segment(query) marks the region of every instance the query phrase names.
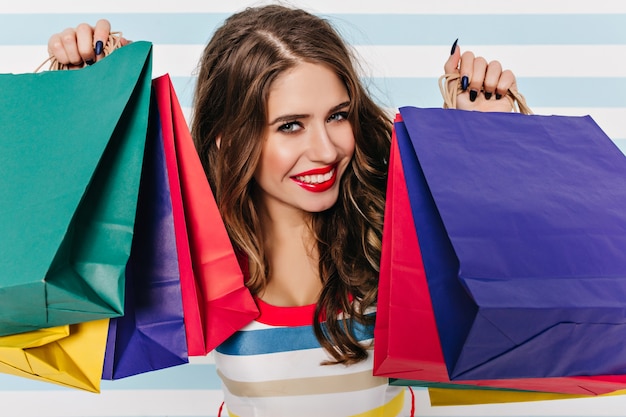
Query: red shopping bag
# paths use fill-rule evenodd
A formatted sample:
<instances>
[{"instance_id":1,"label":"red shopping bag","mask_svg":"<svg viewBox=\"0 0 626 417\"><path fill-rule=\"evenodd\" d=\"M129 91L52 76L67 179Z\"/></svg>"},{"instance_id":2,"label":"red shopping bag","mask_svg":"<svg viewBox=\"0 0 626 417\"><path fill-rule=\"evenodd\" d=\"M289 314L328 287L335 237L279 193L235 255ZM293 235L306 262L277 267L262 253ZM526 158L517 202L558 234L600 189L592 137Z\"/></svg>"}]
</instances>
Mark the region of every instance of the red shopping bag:
<instances>
[{"instance_id":1,"label":"red shopping bag","mask_svg":"<svg viewBox=\"0 0 626 417\"><path fill-rule=\"evenodd\" d=\"M377 318L374 334L375 343L374 354L374 375L393 378L392 384L403 385L458 388L465 387L506 389L587 395L598 395L626 388L626 375L578 377L566 377L451 381L444 360L430 297L429 289L420 253L419 238L416 234L405 178L396 135L394 130L389 166L389 174L380 273Z\"/></svg>"},{"instance_id":2,"label":"red shopping bag","mask_svg":"<svg viewBox=\"0 0 626 417\"><path fill-rule=\"evenodd\" d=\"M250 293L244 284L244 279L233 248L220 215L211 189L196 151L179 103L168 74L152 80L161 118L165 153L174 211L174 223L179 260L184 317L187 336L188 353L191 357L205 355L258 315L258 310Z\"/></svg>"},{"instance_id":3,"label":"red shopping bag","mask_svg":"<svg viewBox=\"0 0 626 417\"><path fill-rule=\"evenodd\" d=\"M412 226L413 222L405 180L394 130L389 165L387 192L382 243L382 250L378 294L378 304L375 331L374 370L376 375L398 377L414 369L415 358L419 358L420 371L433 380L446 381L447 374L438 340L437 328L425 277L424 267L421 261L417 236ZM398 281L397 276L409 278Z\"/></svg>"}]
</instances>

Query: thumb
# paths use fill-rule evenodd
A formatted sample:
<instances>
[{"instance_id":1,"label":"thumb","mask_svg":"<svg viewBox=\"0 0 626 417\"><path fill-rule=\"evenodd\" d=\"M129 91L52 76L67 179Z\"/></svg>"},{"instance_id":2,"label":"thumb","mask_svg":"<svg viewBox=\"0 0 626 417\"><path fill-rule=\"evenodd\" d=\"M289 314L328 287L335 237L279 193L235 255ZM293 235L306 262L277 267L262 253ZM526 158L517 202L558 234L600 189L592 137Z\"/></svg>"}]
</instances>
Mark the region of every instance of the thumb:
<instances>
[{"instance_id":1,"label":"thumb","mask_svg":"<svg viewBox=\"0 0 626 417\"><path fill-rule=\"evenodd\" d=\"M459 69L458 68L461 57L461 53L460 48L458 45L458 38L453 44L451 49L449 58L444 65L444 72L447 74L454 73L458 73Z\"/></svg>"}]
</instances>

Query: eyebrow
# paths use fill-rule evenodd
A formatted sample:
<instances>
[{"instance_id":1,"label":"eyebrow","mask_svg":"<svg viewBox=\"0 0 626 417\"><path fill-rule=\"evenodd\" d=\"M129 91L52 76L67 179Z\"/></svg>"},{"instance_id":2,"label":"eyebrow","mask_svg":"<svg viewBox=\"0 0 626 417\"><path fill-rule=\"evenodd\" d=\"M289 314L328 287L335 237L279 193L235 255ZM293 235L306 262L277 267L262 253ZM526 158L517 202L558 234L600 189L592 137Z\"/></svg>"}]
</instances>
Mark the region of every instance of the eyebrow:
<instances>
[{"instance_id":1,"label":"eyebrow","mask_svg":"<svg viewBox=\"0 0 626 417\"><path fill-rule=\"evenodd\" d=\"M308 114L285 114L287 115L282 115L276 118L269 123L270 126L279 123L284 123L289 122L294 120L303 119L311 116ZM337 111L345 108L349 106L351 102L347 101L337 105L333 107L329 110L329 115Z\"/></svg>"}]
</instances>

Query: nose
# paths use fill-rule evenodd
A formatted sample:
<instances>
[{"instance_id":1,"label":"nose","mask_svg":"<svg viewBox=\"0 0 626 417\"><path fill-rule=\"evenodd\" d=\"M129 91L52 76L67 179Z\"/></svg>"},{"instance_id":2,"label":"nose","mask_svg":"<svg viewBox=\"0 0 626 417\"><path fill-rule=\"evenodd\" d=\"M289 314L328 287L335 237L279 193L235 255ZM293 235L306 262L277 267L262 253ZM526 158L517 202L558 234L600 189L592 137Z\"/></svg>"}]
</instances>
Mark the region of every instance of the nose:
<instances>
[{"instance_id":1,"label":"nose","mask_svg":"<svg viewBox=\"0 0 626 417\"><path fill-rule=\"evenodd\" d=\"M315 126L315 127L311 132L308 151L309 157L312 161L324 163L331 163L336 160L338 152L335 143L334 143L325 123L324 124Z\"/></svg>"}]
</instances>

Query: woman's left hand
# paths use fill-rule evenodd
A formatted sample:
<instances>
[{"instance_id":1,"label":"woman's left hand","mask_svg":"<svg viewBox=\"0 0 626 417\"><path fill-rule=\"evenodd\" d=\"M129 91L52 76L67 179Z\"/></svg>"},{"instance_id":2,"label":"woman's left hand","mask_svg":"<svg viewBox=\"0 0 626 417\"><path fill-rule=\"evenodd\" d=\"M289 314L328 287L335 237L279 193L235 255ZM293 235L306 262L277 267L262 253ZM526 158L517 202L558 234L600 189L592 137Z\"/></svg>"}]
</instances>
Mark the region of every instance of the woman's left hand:
<instances>
[{"instance_id":1,"label":"woman's left hand","mask_svg":"<svg viewBox=\"0 0 626 417\"><path fill-rule=\"evenodd\" d=\"M487 62L485 58L475 56L473 52L467 51L462 54L455 42L452 53L444 66L445 74L460 74L459 85L466 87L457 96L457 109L491 112L509 112L513 109L511 101L506 98L508 90L517 91L515 74L509 70L503 70L500 62L496 61Z\"/></svg>"}]
</instances>

